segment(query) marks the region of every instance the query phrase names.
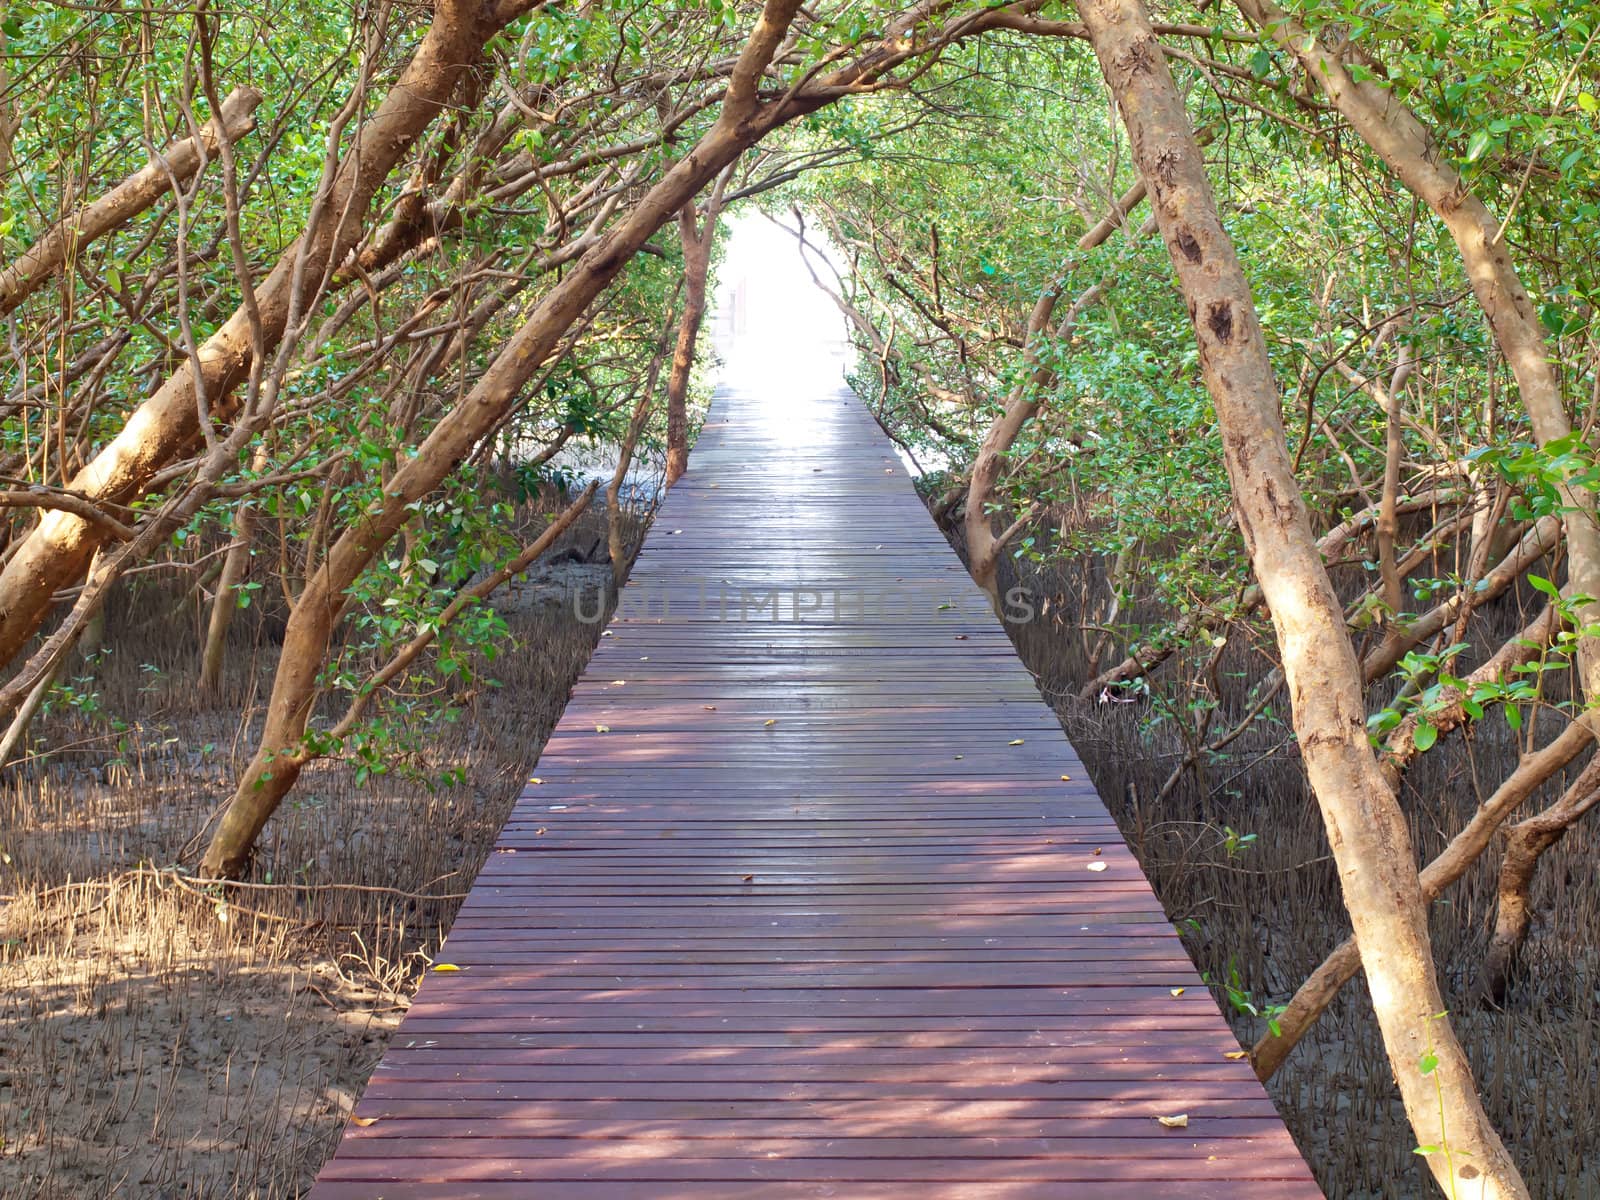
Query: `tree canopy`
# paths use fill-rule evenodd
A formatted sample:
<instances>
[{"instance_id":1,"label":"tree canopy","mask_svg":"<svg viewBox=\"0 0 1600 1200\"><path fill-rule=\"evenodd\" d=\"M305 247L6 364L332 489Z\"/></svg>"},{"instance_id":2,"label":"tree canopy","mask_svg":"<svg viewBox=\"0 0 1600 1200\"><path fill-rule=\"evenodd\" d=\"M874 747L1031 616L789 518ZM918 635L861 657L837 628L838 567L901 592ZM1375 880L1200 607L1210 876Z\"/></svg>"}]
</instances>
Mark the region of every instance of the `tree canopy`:
<instances>
[{"instance_id":1,"label":"tree canopy","mask_svg":"<svg viewBox=\"0 0 1600 1200\"><path fill-rule=\"evenodd\" d=\"M0 306L7 338L1 420L0 649L7 755L98 636L96 620L112 590L171 575L208 605L194 649L209 688L224 669L232 614L254 604L282 617L282 652L249 715L256 746L196 865L207 878L246 875L253 844L308 763L331 755L373 774L395 769L505 644L491 592L542 554L598 493L562 466L573 445L605 445L617 465L608 515L637 454L679 476L706 377L701 325L719 215L757 207L779 222L847 321L859 354L851 383L919 468L930 506L994 597L1053 563L1094 562L1076 616L1055 633L1087 647L1080 703L1137 699L1185 734L1174 782L1248 731L1273 723L1303 758L1342 878L1355 936L1287 1004L1254 1055L1266 1077L1345 982L1364 966L1422 1158L1448 1194L1526 1195L1451 1033L1428 944L1427 905L1486 851L1520 804L1591 751L1600 566L1593 425L1600 408L1600 10L1592 4L1344 0L1143 5L1139 0L684 0L378 0L345 6L276 0L257 6L10 3L0 24ZM1418 863L1396 792L1417 757L1493 725L1521 751L1438 860ZM1541 852L1600 798L1589 769L1510 833L1488 995L1502 995L1527 926L1525 895ZM1231 647L1255 662L1244 696L1228 697L1217 667ZM1508 637L1487 616L1508 596L1528 608ZM531 541L514 516L532 496L551 520ZM621 582L629 548L613 524L609 561Z\"/></svg>"}]
</instances>

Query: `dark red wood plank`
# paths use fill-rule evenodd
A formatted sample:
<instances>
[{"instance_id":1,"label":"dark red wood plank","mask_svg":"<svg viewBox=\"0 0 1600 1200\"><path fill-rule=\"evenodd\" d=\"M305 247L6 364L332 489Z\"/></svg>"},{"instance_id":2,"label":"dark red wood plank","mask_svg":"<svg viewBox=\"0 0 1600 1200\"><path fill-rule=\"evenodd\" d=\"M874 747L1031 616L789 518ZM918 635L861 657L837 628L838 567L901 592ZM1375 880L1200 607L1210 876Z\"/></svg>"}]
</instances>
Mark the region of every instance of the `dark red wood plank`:
<instances>
[{"instance_id":1,"label":"dark red wood plank","mask_svg":"<svg viewBox=\"0 0 1600 1200\"><path fill-rule=\"evenodd\" d=\"M1025 1200L1069 1194L1081 1200L1308 1200L1321 1194L1230 1033L1076 757L988 606L930 522L889 442L848 392L818 395L719 394L686 476L663 506L614 618L458 919L440 959L456 969L428 978L316 1187L313 1200L625 1200L790 1200L823 1196L856 1200Z\"/></svg>"}]
</instances>

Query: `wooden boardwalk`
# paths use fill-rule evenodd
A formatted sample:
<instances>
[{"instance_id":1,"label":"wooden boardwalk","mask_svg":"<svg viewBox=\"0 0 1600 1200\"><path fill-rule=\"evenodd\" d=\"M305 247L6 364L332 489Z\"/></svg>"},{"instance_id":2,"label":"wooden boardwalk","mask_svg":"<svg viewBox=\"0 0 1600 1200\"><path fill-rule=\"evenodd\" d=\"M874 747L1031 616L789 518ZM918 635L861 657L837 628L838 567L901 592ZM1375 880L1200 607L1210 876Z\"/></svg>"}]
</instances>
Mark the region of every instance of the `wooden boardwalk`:
<instances>
[{"instance_id":1,"label":"wooden boardwalk","mask_svg":"<svg viewBox=\"0 0 1600 1200\"><path fill-rule=\"evenodd\" d=\"M719 395L685 477L662 508L613 621L450 934L441 958L461 969L429 976L375 1076L340 1147L311 1193L314 1200L787 1200L791 1198L1308 1200L1321 1194L1248 1064L1224 1057L1238 1046L1069 745L992 613L926 514L891 446L856 399L832 395Z\"/></svg>"}]
</instances>

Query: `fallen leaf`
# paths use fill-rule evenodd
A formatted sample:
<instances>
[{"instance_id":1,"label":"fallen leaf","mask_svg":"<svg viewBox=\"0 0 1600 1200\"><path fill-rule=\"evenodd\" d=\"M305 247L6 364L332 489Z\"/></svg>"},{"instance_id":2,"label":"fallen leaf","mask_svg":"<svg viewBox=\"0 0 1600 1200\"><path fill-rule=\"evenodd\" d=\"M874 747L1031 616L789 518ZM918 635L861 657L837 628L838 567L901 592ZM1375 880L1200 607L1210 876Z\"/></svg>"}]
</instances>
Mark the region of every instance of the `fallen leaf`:
<instances>
[{"instance_id":1,"label":"fallen leaf","mask_svg":"<svg viewBox=\"0 0 1600 1200\"><path fill-rule=\"evenodd\" d=\"M1096 847L1093 852L1093 856L1099 856L1103 853L1103 849L1099 847Z\"/></svg>"},{"instance_id":2,"label":"fallen leaf","mask_svg":"<svg viewBox=\"0 0 1600 1200\"><path fill-rule=\"evenodd\" d=\"M968 635L962 634L964 635L955 635L954 640L968 640Z\"/></svg>"},{"instance_id":3,"label":"fallen leaf","mask_svg":"<svg viewBox=\"0 0 1600 1200\"><path fill-rule=\"evenodd\" d=\"M716 711L716 705L704 705L703 708L706 711Z\"/></svg>"},{"instance_id":4,"label":"fallen leaf","mask_svg":"<svg viewBox=\"0 0 1600 1200\"><path fill-rule=\"evenodd\" d=\"M964 755L957 754L953 758L958 761L964 759Z\"/></svg>"},{"instance_id":5,"label":"fallen leaf","mask_svg":"<svg viewBox=\"0 0 1600 1200\"><path fill-rule=\"evenodd\" d=\"M1010 741L1008 744L1013 746L1023 745L1025 740L1021 738L1017 738Z\"/></svg>"},{"instance_id":6,"label":"fallen leaf","mask_svg":"<svg viewBox=\"0 0 1600 1200\"><path fill-rule=\"evenodd\" d=\"M538 777L532 777L528 782L533 785L541 785L543 782L542 778Z\"/></svg>"},{"instance_id":7,"label":"fallen leaf","mask_svg":"<svg viewBox=\"0 0 1600 1200\"><path fill-rule=\"evenodd\" d=\"M435 963L432 969L436 972L459 972L462 968L455 964L451 963Z\"/></svg>"},{"instance_id":8,"label":"fallen leaf","mask_svg":"<svg viewBox=\"0 0 1600 1200\"><path fill-rule=\"evenodd\" d=\"M1062 774L1059 778L1063 781L1071 781L1071 776L1067 774Z\"/></svg>"},{"instance_id":9,"label":"fallen leaf","mask_svg":"<svg viewBox=\"0 0 1600 1200\"><path fill-rule=\"evenodd\" d=\"M351 1123L359 1127L369 1127L377 1122L380 1118L372 1117L351 1117Z\"/></svg>"},{"instance_id":10,"label":"fallen leaf","mask_svg":"<svg viewBox=\"0 0 1600 1200\"><path fill-rule=\"evenodd\" d=\"M1227 1059L1237 1061L1247 1058L1249 1052L1241 1049L1233 1051L1225 1052L1224 1057Z\"/></svg>"},{"instance_id":11,"label":"fallen leaf","mask_svg":"<svg viewBox=\"0 0 1600 1200\"><path fill-rule=\"evenodd\" d=\"M610 726L602 724L597 724L594 730L598 733L606 733L610 732Z\"/></svg>"},{"instance_id":12,"label":"fallen leaf","mask_svg":"<svg viewBox=\"0 0 1600 1200\"><path fill-rule=\"evenodd\" d=\"M742 882L752 882L754 878L754 874L747 874L742 877Z\"/></svg>"},{"instance_id":13,"label":"fallen leaf","mask_svg":"<svg viewBox=\"0 0 1600 1200\"><path fill-rule=\"evenodd\" d=\"M536 830L536 836L544 836L547 834L547 830L545 827L541 827Z\"/></svg>"},{"instance_id":14,"label":"fallen leaf","mask_svg":"<svg viewBox=\"0 0 1600 1200\"><path fill-rule=\"evenodd\" d=\"M765 727L770 727L777 724L777 719L769 719L764 722Z\"/></svg>"},{"instance_id":15,"label":"fallen leaf","mask_svg":"<svg viewBox=\"0 0 1600 1200\"><path fill-rule=\"evenodd\" d=\"M1156 1118L1161 1125L1167 1128L1182 1129L1187 1127L1189 1120L1187 1113L1170 1116L1160 1116Z\"/></svg>"},{"instance_id":16,"label":"fallen leaf","mask_svg":"<svg viewBox=\"0 0 1600 1200\"><path fill-rule=\"evenodd\" d=\"M1093 872L1104 872L1107 868L1107 864L1103 861L1097 861L1087 864L1086 869Z\"/></svg>"},{"instance_id":17,"label":"fallen leaf","mask_svg":"<svg viewBox=\"0 0 1600 1200\"><path fill-rule=\"evenodd\" d=\"M601 635L603 637L609 637L614 636L613 631L609 630L604 630Z\"/></svg>"},{"instance_id":18,"label":"fallen leaf","mask_svg":"<svg viewBox=\"0 0 1600 1200\"><path fill-rule=\"evenodd\" d=\"M1170 994L1175 998L1182 996L1186 991L1186 987L1178 987L1170 990Z\"/></svg>"},{"instance_id":19,"label":"fallen leaf","mask_svg":"<svg viewBox=\"0 0 1600 1200\"><path fill-rule=\"evenodd\" d=\"M621 679L617 679L612 681L613 686L623 686L626 684L626 680Z\"/></svg>"}]
</instances>

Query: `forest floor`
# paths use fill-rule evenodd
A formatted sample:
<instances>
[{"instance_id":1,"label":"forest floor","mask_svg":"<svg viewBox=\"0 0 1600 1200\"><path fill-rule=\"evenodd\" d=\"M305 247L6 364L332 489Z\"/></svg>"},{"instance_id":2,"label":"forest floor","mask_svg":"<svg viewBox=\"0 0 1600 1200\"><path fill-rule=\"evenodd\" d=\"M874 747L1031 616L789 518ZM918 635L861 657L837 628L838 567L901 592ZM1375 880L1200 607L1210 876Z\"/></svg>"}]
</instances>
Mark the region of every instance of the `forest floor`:
<instances>
[{"instance_id":1,"label":"forest floor","mask_svg":"<svg viewBox=\"0 0 1600 1200\"><path fill-rule=\"evenodd\" d=\"M600 626L578 620L575 591L589 611L609 569L574 563L538 572L498 602L518 646L485 670L501 685L457 695L462 719L428 729L426 747L395 773L359 786L348 766L314 767L264 838L255 879L266 884L223 908L167 869L191 849L252 747L235 714L261 700L282 628L253 608L235 631L230 671L219 694L203 697L195 684L199 617L170 587L144 587L112 611L107 645L128 646L69 683L68 704L37 723L38 757L0 782L0 1200L286 1200L301 1193L334 1144L587 659ZM1320 821L1280 719L1271 719L1157 800L1186 743L1179 706L1092 703L1073 698L1087 672L1089 605L1105 579L1081 558L1028 574L1024 582L1050 604L1037 622L1010 630L1244 1043L1262 1034L1266 1016L1344 934L1342 908ZM1488 859L1435 908L1434 937L1453 1011L1491 1107L1540 1200L1600 1195L1600 1109L1593 1104L1600 1050L1600 835L1582 825L1548 855L1534 896L1539 914L1523 974L1503 1008L1485 1008L1469 998L1492 910L1495 865ZM1425 1192L1364 991L1353 984L1271 1084L1274 1096L1328 1194L1338 1200L1389 1200ZM1474 804L1474 769L1491 779L1517 751L1504 730L1485 729L1468 752L1458 741L1430 753L1409 774L1406 795L1422 852L1433 853ZM1235 709L1262 668L1260 657L1246 650L1221 665ZM561 543L589 552L604 525L593 513ZM432 787L423 779L454 767L461 781ZM1508 626L1522 618L1514 609L1491 617Z\"/></svg>"},{"instance_id":2,"label":"forest floor","mask_svg":"<svg viewBox=\"0 0 1600 1200\"><path fill-rule=\"evenodd\" d=\"M455 696L462 718L428 731L427 744L398 771L358 786L351 767L325 764L311 768L259 847L255 888L224 905L170 868L192 851L253 746L236 716L267 689L282 623L245 609L233 633L229 674L217 695L203 697L197 685L199 619L172 587L144 587L111 611L106 644L118 649L69 684L69 702L34 723L34 757L0 781L0 1196L7 1200L282 1200L300 1193L330 1151L563 706L602 626L578 619L577 594L591 614L609 579L609 566L570 562L536 569L496 598L517 648L483 668L498 684ZM557 546L588 552L603 533L603 514L591 512Z\"/></svg>"},{"instance_id":3,"label":"forest floor","mask_svg":"<svg viewBox=\"0 0 1600 1200\"><path fill-rule=\"evenodd\" d=\"M1034 622L1008 627L1020 655L1054 709L1243 1046L1267 1035L1272 1014L1350 930L1318 807L1306 781L1283 704L1270 706L1245 734L1172 780L1191 750L1241 720L1273 661L1245 638L1233 638L1208 682L1196 688L1170 667L1158 673L1151 690L1101 699L1076 693L1122 649L1111 646L1095 665L1100 609L1110 591L1103 562L1070 551L1006 573L1031 593L1041 614ZM1600 933L1600 823L1578 825L1544 856L1533 890L1534 926L1503 1005L1481 1003L1475 989L1496 912L1498 845L1435 903L1429 926L1454 1029L1465 1045L1488 1109L1538 1200L1600 1197ZM1435 1194L1419 1162L1363 980L1357 977L1272 1078L1268 1089L1330 1200L1396 1200ZM1420 858L1431 859L1474 812L1481 796L1514 766L1522 749L1506 722L1494 718L1467 737L1444 738L1408 770L1400 796ZM1482 610L1466 636L1475 646L1496 646L1525 625L1539 596L1517 592ZM1530 715L1524 735L1544 743L1567 718ZM1146 605L1121 617L1145 628L1160 628L1172 615ZM1571 778L1553 779L1523 806L1526 814L1554 800ZM1210 734L1198 723L1213 686L1222 692Z\"/></svg>"}]
</instances>

